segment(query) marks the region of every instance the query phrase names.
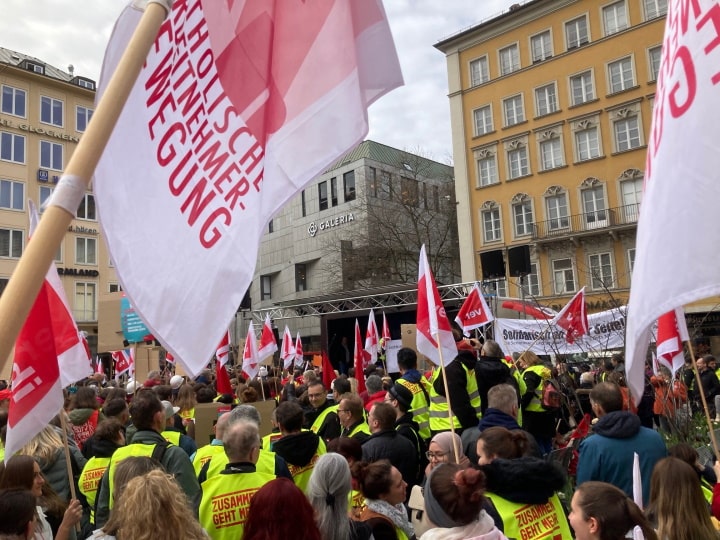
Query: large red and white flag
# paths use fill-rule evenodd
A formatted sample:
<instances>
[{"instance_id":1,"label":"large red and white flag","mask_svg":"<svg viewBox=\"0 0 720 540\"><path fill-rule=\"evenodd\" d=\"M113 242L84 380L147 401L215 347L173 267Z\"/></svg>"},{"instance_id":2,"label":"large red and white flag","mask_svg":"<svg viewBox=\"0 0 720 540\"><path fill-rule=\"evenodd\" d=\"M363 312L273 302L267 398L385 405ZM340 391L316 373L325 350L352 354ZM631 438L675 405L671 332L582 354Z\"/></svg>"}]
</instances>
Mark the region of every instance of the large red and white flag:
<instances>
[{"instance_id":1,"label":"large red and white flag","mask_svg":"<svg viewBox=\"0 0 720 540\"><path fill-rule=\"evenodd\" d=\"M284 329L282 342L280 356L283 361L283 365L284 369L289 369L292 367L295 357L295 348L290 331L287 324Z\"/></svg>"},{"instance_id":2,"label":"large red and white flag","mask_svg":"<svg viewBox=\"0 0 720 540\"><path fill-rule=\"evenodd\" d=\"M369 363L374 363L377 361L379 346L379 342L378 331L374 315L374 311L372 308L369 314L364 350L370 355Z\"/></svg>"},{"instance_id":3,"label":"large red and white flag","mask_svg":"<svg viewBox=\"0 0 720 540\"><path fill-rule=\"evenodd\" d=\"M272 325L269 315L267 313L262 330L260 343L258 351L258 358L262 361L275 353L278 349L276 338L273 332Z\"/></svg>"},{"instance_id":4,"label":"large red and white flag","mask_svg":"<svg viewBox=\"0 0 720 540\"><path fill-rule=\"evenodd\" d=\"M133 377L135 370L134 348L120 350L111 352L111 355L114 362L116 380L120 378L121 375L128 373L129 377Z\"/></svg>"},{"instance_id":5,"label":"large red and white flag","mask_svg":"<svg viewBox=\"0 0 720 540\"><path fill-rule=\"evenodd\" d=\"M220 366L225 366L229 360L230 356L230 342L231 344L230 333L228 329L223 336L215 352L216 358Z\"/></svg>"},{"instance_id":6,"label":"large red and white flag","mask_svg":"<svg viewBox=\"0 0 720 540\"><path fill-rule=\"evenodd\" d=\"M388 343L391 339L391 335L390 331L385 312L383 312L382 335L382 347L387 349Z\"/></svg>"},{"instance_id":7,"label":"large red and white flag","mask_svg":"<svg viewBox=\"0 0 720 540\"><path fill-rule=\"evenodd\" d=\"M452 333L451 326L442 303L430 268L428 263L424 244L420 250L419 267L417 317L416 330L416 346L418 351L437 365L441 364L441 359L446 366L457 356L457 347Z\"/></svg>"},{"instance_id":8,"label":"large red and white flag","mask_svg":"<svg viewBox=\"0 0 720 540\"><path fill-rule=\"evenodd\" d=\"M355 326L354 349L354 363L355 377L358 382L357 393L366 392L364 368L368 365L369 354L364 349L362 343L362 337L358 321L356 318Z\"/></svg>"},{"instance_id":9,"label":"large red and white flag","mask_svg":"<svg viewBox=\"0 0 720 540\"><path fill-rule=\"evenodd\" d=\"M295 366L302 367L304 363L304 355L302 343L299 331L296 335L295 348L295 358L294 360Z\"/></svg>"},{"instance_id":10,"label":"large red and white flag","mask_svg":"<svg viewBox=\"0 0 720 540\"><path fill-rule=\"evenodd\" d=\"M402 75L381 0L330 0L303 2L175 0L171 14L164 21L95 172L94 188L101 226L123 288L138 314L163 345L171 351L191 374L199 373L213 353L252 280L259 240L270 218L331 163L362 141L368 132L367 107L384 94L402 84ZM106 51L97 97L101 97L142 15L131 3L119 17Z\"/></svg>"},{"instance_id":11,"label":"large red and white flag","mask_svg":"<svg viewBox=\"0 0 720 540\"><path fill-rule=\"evenodd\" d=\"M636 239L636 253L628 310L626 337L626 355L628 384L636 401L642 396L644 385L644 366L653 323L663 314L695 301L720 294L720 252L706 247L720 245L720 228L715 219L720 191L717 177L720 166L720 109L715 105L718 101L720 50L717 46L717 2L705 0L694 2L671 0L668 4L665 32L653 109L653 120L648 142L644 189Z\"/></svg>"},{"instance_id":12,"label":"large red and white flag","mask_svg":"<svg viewBox=\"0 0 720 540\"><path fill-rule=\"evenodd\" d=\"M568 303L561 310L552 321L551 325L556 325L562 328L566 331L566 339L567 343L572 344L580 337L587 334L589 330L585 300L585 287L578 291Z\"/></svg>"},{"instance_id":13,"label":"large red and white flag","mask_svg":"<svg viewBox=\"0 0 720 540\"><path fill-rule=\"evenodd\" d=\"M244 347L243 353L242 370L248 375L249 379L253 379L256 377L259 370L259 362L257 344L254 331L254 326L252 321L250 321Z\"/></svg>"},{"instance_id":14,"label":"large red and white flag","mask_svg":"<svg viewBox=\"0 0 720 540\"><path fill-rule=\"evenodd\" d=\"M472 330L493 321L494 317L481 292L479 287L476 283L463 303L455 319L458 324L466 335Z\"/></svg>"},{"instance_id":15,"label":"large red and white flag","mask_svg":"<svg viewBox=\"0 0 720 540\"><path fill-rule=\"evenodd\" d=\"M687 329L685 317L683 309L681 307L659 316L658 322L656 343L657 355L657 360L660 364L664 365L672 372L673 376L685 363L683 343L689 340L689 334Z\"/></svg>"}]
</instances>

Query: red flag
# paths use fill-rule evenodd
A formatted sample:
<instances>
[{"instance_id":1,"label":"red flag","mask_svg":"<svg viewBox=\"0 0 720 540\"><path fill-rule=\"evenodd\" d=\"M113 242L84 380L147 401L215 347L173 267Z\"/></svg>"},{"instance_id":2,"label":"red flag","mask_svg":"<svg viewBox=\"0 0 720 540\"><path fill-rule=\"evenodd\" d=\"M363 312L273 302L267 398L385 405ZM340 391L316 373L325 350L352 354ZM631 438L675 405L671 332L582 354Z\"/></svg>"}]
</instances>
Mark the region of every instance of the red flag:
<instances>
[{"instance_id":1,"label":"red flag","mask_svg":"<svg viewBox=\"0 0 720 540\"><path fill-rule=\"evenodd\" d=\"M322 350L321 354L322 358L322 375L323 383L328 390L330 389L333 381L336 377L334 370L330 362L329 357L326 351Z\"/></svg>"},{"instance_id":2,"label":"red flag","mask_svg":"<svg viewBox=\"0 0 720 540\"><path fill-rule=\"evenodd\" d=\"M283 361L283 365L284 369L289 369L292 367L295 356L295 347L288 326L286 325L284 330L282 342L281 347L281 358Z\"/></svg>"},{"instance_id":3,"label":"red flag","mask_svg":"<svg viewBox=\"0 0 720 540\"><path fill-rule=\"evenodd\" d=\"M385 312L383 312L382 338L382 347L387 349L387 343L391 340L391 336L390 331Z\"/></svg>"},{"instance_id":4,"label":"red flag","mask_svg":"<svg viewBox=\"0 0 720 540\"><path fill-rule=\"evenodd\" d=\"M259 243L268 221L310 181L363 139L367 133L367 107L403 81L381 0L305 1L280 2L264 0L177 2L162 25L98 165L93 186L107 244L129 300L143 320L192 375L198 373L214 351L251 282ZM107 48L97 95L102 95L142 14L132 5L122 12ZM167 268L173 268L173 279L167 279Z\"/></svg>"},{"instance_id":5,"label":"red flag","mask_svg":"<svg viewBox=\"0 0 720 540\"><path fill-rule=\"evenodd\" d=\"M174 365L176 364L174 356L168 351L167 353L166 351L165 359L167 363Z\"/></svg>"},{"instance_id":6,"label":"red flag","mask_svg":"<svg viewBox=\"0 0 720 540\"><path fill-rule=\"evenodd\" d=\"M364 349L369 355L368 363L375 363L377 360L379 345L378 329L377 328L373 309L371 309L369 315Z\"/></svg>"},{"instance_id":7,"label":"red flag","mask_svg":"<svg viewBox=\"0 0 720 540\"><path fill-rule=\"evenodd\" d=\"M362 338L358 321L356 318L355 329L354 352L354 361L355 377L358 382L358 394L366 391L364 371L366 363L366 356L367 354L362 347Z\"/></svg>"},{"instance_id":8,"label":"red flag","mask_svg":"<svg viewBox=\"0 0 720 540\"><path fill-rule=\"evenodd\" d=\"M230 334L227 330L216 350L215 356L220 366L224 366L229 361L230 343Z\"/></svg>"},{"instance_id":9,"label":"red flag","mask_svg":"<svg viewBox=\"0 0 720 540\"><path fill-rule=\"evenodd\" d=\"M229 394L234 396L234 392L231 384L230 379L224 364L220 364L218 361L216 372L216 389L218 394Z\"/></svg>"},{"instance_id":10,"label":"red flag","mask_svg":"<svg viewBox=\"0 0 720 540\"><path fill-rule=\"evenodd\" d=\"M134 374L135 370L134 353L134 349L125 349L117 351L113 351L110 353L115 364L115 377L117 381L123 373L128 373L131 378Z\"/></svg>"},{"instance_id":11,"label":"red flag","mask_svg":"<svg viewBox=\"0 0 720 540\"><path fill-rule=\"evenodd\" d=\"M259 363L257 351L257 344L255 336L253 323L252 320L249 324L243 354L242 368L244 373L248 376L248 379L253 379L256 377L259 370Z\"/></svg>"},{"instance_id":12,"label":"red flag","mask_svg":"<svg viewBox=\"0 0 720 540\"><path fill-rule=\"evenodd\" d=\"M295 347L295 366L302 367L304 363L304 355L302 343L299 332L298 332L296 336Z\"/></svg>"},{"instance_id":13,"label":"red flag","mask_svg":"<svg viewBox=\"0 0 720 540\"><path fill-rule=\"evenodd\" d=\"M566 331L566 341L571 344L580 337L587 334L589 331L585 302L584 286L568 303L558 314L551 323L562 328Z\"/></svg>"},{"instance_id":14,"label":"red flag","mask_svg":"<svg viewBox=\"0 0 720 540\"><path fill-rule=\"evenodd\" d=\"M678 369L682 367L685 361L683 347L683 342L689 340L689 336L686 324L684 312L682 308L678 308L662 315L658 320L657 338L656 342L657 346L657 361L668 368L674 376Z\"/></svg>"},{"instance_id":15,"label":"red flag","mask_svg":"<svg viewBox=\"0 0 720 540\"><path fill-rule=\"evenodd\" d=\"M476 282L471 290L456 316L455 320L462 329L465 334L469 336L468 332L474 329L484 325L494 320L493 316Z\"/></svg>"},{"instance_id":16,"label":"red flag","mask_svg":"<svg viewBox=\"0 0 720 540\"><path fill-rule=\"evenodd\" d=\"M440 353L438 349L442 350L442 360L445 365L449 364L457 355L457 349L450 325L442 303L431 271L428 263L424 244L420 252L419 269L416 344L418 351L424 355L434 363L440 365Z\"/></svg>"},{"instance_id":17,"label":"red flag","mask_svg":"<svg viewBox=\"0 0 720 540\"><path fill-rule=\"evenodd\" d=\"M274 354L278 349L269 314L267 314L262 330L260 344L258 351L258 356L261 361Z\"/></svg>"},{"instance_id":18,"label":"red flag","mask_svg":"<svg viewBox=\"0 0 720 540\"><path fill-rule=\"evenodd\" d=\"M104 370L103 365L101 358L96 356L95 367L95 373L100 374L104 374Z\"/></svg>"}]
</instances>

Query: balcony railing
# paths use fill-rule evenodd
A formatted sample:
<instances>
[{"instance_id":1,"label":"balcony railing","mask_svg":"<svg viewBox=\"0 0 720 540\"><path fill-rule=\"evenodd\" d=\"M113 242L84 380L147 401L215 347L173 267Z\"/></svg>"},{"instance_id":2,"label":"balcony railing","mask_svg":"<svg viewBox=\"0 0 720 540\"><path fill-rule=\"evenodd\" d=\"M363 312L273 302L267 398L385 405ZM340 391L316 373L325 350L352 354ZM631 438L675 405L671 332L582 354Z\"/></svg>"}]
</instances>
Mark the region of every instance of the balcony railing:
<instances>
[{"instance_id":1,"label":"balcony railing","mask_svg":"<svg viewBox=\"0 0 720 540\"><path fill-rule=\"evenodd\" d=\"M533 226L533 240L543 240L566 237L572 235L595 232L599 229L615 228L625 226L632 226L637 222L639 214L639 203L619 207L568 216L564 216L536 223Z\"/></svg>"}]
</instances>

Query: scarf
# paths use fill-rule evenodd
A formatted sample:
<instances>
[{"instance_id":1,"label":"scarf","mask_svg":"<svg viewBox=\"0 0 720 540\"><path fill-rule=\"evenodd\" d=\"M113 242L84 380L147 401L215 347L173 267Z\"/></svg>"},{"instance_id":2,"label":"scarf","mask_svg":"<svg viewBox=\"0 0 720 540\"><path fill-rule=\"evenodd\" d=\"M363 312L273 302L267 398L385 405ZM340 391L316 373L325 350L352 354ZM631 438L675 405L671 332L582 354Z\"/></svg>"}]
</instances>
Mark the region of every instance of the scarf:
<instances>
[{"instance_id":1,"label":"scarf","mask_svg":"<svg viewBox=\"0 0 720 540\"><path fill-rule=\"evenodd\" d=\"M394 506L385 501L381 500L366 499L367 508L390 519L395 526L403 530L404 533L411 539L415 534L413 525L409 521L407 515L407 511L402 503Z\"/></svg>"}]
</instances>

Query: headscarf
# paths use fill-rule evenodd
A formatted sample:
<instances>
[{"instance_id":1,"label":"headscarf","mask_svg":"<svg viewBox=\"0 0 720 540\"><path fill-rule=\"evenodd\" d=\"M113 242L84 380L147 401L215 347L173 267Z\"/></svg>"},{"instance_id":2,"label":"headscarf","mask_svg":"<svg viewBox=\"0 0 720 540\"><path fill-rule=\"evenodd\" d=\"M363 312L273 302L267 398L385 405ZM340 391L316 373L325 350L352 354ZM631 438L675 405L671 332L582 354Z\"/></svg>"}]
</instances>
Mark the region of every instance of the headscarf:
<instances>
[{"instance_id":1,"label":"headscarf","mask_svg":"<svg viewBox=\"0 0 720 540\"><path fill-rule=\"evenodd\" d=\"M431 441L440 446L442 452L449 455L447 462L451 463L455 463L455 450L453 447L453 435L457 446L456 446L460 455L460 460L459 465L464 468L470 467L470 462L463 452L463 446L460 436L450 431L449 431L436 434Z\"/></svg>"}]
</instances>

